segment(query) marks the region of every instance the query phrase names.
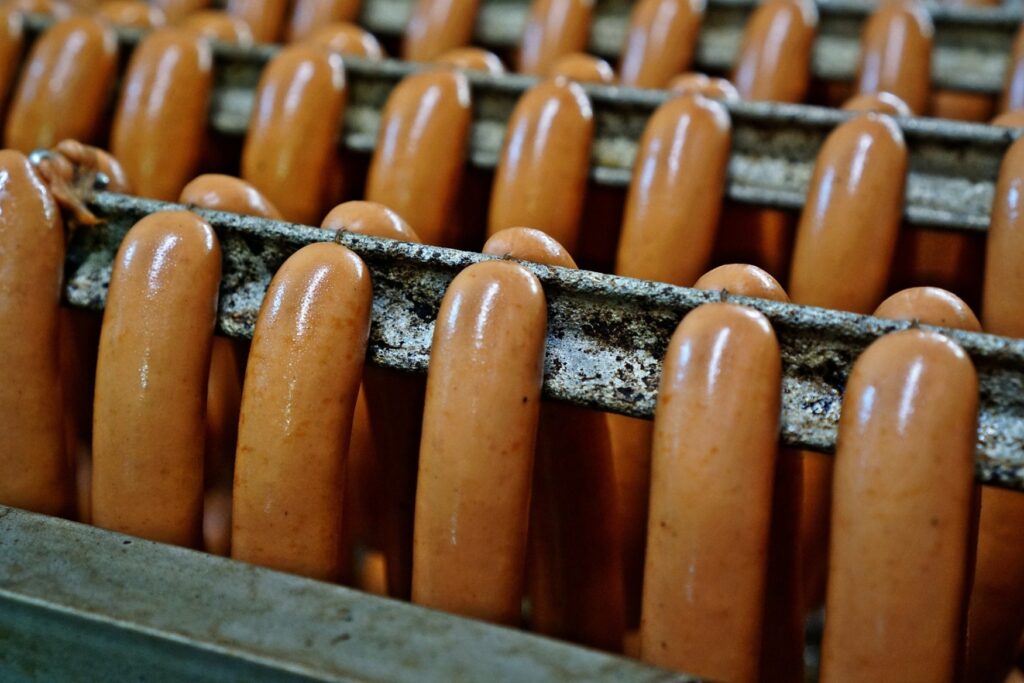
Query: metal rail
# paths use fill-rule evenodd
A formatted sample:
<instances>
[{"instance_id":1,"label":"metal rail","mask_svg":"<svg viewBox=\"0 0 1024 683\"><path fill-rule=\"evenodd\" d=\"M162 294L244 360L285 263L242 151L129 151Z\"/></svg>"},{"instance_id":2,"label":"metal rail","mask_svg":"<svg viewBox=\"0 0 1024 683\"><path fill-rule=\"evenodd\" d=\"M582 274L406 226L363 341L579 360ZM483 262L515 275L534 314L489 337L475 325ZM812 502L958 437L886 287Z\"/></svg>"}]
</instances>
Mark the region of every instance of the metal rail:
<instances>
[{"instance_id":1,"label":"metal rail","mask_svg":"<svg viewBox=\"0 0 1024 683\"><path fill-rule=\"evenodd\" d=\"M549 309L544 393L554 399L639 417L652 417L664 351L677 324L686 312L703 303L724 299L738 301L762 311L772 323L780 341L784 373L781 439L785 445L831 452L834 448L843 387L854 360L873 339L910 324L829 310L751 299L602 274L526 264L544 283ZM249 338L270 278L287 256L306 243L335 240L358 252L371 269L374 287L373 321L367 358L376 365L423 373L428 365L434 323L445 288L459 270L488 256L197 209L219 233L225 258L220 298L219 329L229 336ZM980 380L980 406L976 464L977 478L984 483L1024 491L1024 341L945 329L974 360ZM182 206L101 192L89 204L105 225L76 230L69 248L65 297L74 306L97 309L104 305L113 256L125 232L145 214Z\"/></svg>"},{"instance_id":2,"label":"metal rail","mask_svg":"<svg viewBox=\"0 0 1024 683\"><path fill-rule=\"evenodd\" d=\"M97 681L349 681L440 682L459 681L624 681L642 683L697 680L636 662L559 642L181 548L151 542L0 505L0 680L10 682L52 680Z\"/></svg>"}]
</instances>

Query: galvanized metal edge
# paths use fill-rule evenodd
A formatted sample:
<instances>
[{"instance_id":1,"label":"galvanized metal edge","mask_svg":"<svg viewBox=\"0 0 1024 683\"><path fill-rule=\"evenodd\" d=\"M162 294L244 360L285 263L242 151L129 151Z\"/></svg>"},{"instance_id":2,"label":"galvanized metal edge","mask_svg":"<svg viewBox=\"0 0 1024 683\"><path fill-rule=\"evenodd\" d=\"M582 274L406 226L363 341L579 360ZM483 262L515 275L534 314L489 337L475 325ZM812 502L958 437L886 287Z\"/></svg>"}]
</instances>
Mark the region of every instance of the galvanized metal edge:
<instances>
[{"instance_id":1,"label":"galvanized metal edge","mask_svg":"<svg viewBox=\"0 0 1024 683\"><path fill-rule=\"evenodd\" d=\"M604 681L657 682L697 680L636 662L559 642L181 548L151 542L0 505L0 680L11 682L51 680L98 681L390 681L394 682L505 681Z\"/></svg>"},{"instance_id":2,"label":"galvanized metal edge","mask_svg":"<svg viewBox=\"0 0 1024 683\"><path fill-rule=\"evenodd\" d=\"M784 374L781 440L786 445L829 452L834 448L843 387L854 360L877 337L909 325L860 315L737 297L614 276L526 264L543 282L548 299L549 315L544 392L550 398L638 417L652 417L663 356L670 336L685 313L703 303L725 299L743 303L763 312L773 324L781 345ZM357 252L370 267L374 285L373 321L368 357L374 364L421 373L428 365L435 317L447 285L462 268L490 257L483 255L202 210L198 210L218 232L225 255L220 299L219 328L232 337L249 337L270 278L282 262L297 249L310 242L335 240ZM974 360L981 382L976 472L980 482L1024 491L1024 341L945 329ZM126 230L145 214L182 206L101 192L90 203L106 224L77 230L68 250L66 298L74 306L98 309L104 304L114 253Z\"/></svg>"},{"instance_id":3,"label":"galvanized metal edge","mask_svg":"<svg viewBox=\"0 0 1024 683\"><path fill-rule=\"evenodd\" d=\"M1013 129L917 118L898 120L908 147L909 163L904 214L906 224L956 230L981 231L987 230L999 167L1006 148L1020 133ZM726 104L734 126L726 192L728 199L747 204L793 210L801 210L813 172L816 155L830 131L853 114L848 112L812 106L741 102ZM591 156L591 178L599 185L624 187L629 184L640 140L649 117L670 96L667 92L593 85L587 86L595 117L595 135ZM401 79L426 65L391 60L378 62L347 58L348 102L341 128L341 145L348 150L367 153L375 148L380 118L389 93ZM243 49L228 45L215 46L216 82L209 113L211 128L224 135L243 136L247 129L261 70L279 47L265 46ZM519 75L493 76L470 74L474 108L468 156L471 164L489 170L497 165L508 120L520 95L537 80ZM137 31L121 32L122 47L129 50L142 34ZM35 15L30 22L33 31L42 31L50 20Z\"/></svg>"},{"instance_id":4,"label":"galvanized metal edge","mask_svg":"<svg viewBox=\"0 0 1024 683\"><path fill-rule=\"evenodd\" d=\"M1018 7L973 9L944 7L928 3L935 29L932 62L932 83L936 87L967 91L995 93L1000 91L1014 35L1024 19ZM813 75L826 80L853 80L860 58L860 39L863 25L875 8L875 3L844 0L817 0L819 23L812 64ZM708 0L695 58L695 67L701 70L726 73L732 69L747 21L757 4L756 0ZM529 0L482 0L477 17L475 39L479 44L497 49L516 48L523 34L530 5ZM633 3L628 0L597 0L590 32L589 51L616 61L624 45ZM399 36L404 32L413 0L366 0L360 22L372 32L384 36Z\"/></svg>"}]
</instances>

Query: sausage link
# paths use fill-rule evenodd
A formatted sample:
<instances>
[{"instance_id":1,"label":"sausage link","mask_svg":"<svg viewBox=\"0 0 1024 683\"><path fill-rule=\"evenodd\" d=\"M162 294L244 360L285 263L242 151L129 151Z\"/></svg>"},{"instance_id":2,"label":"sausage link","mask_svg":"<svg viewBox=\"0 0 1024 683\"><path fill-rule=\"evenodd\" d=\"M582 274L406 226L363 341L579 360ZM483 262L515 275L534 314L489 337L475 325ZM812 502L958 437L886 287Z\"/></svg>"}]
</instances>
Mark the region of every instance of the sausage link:
<instances>
[{"instance_id":1,"label":"sausage link","mask_svg":"<svg viewBox=\"0 0 1024 683\"><path fill-rule=\"evenodd\" d=\"M366 190L366 199L386 205L406 219L425 243L446 246L454 244L458 239L453 213L461 182L465 160L465 149L472 115L469 85L465 74L455 69L440 68L406 77L392 92L382 114L378 140L370 167Z\"/></svg>"},{"instance_id":2,"label":"sausage link","mask_svg":"<svg viewBox=\"0 0 1024 683\"><path fill-rule=\"evenodd\" d=\"M192 14L200 12L204 10L211 4L211 0L152 0L154 5L162 10L169 24L176 24Z\"/></svg>"},{"instance_id":3,"label":"sausage link","mask_svg":"<svg viewBox=\"0 0 1024 683\"><path fill-rule=\"evenodd\" d=\"M743 264L726 264L715 268L705 273L693 284L693 288L711 291L719 290L725 291L729 294L785 302L789 302L788 296L777 280L764 270L751 265Z\"/></svg>"},{"instance_id":4,"label":"sausage link","mask_svg":"<svg viewBox=\"0 0 1024 683\"><path fill-rule=\"evenodd\" d=\"M566 54L586 51L594 0L532 0L521 41L518 59L518 69L521 73L545 76L549 74L551 67L558 58Z\"/></svg>"},{"instance_id":5,"label":"sausage link","mask_svg":"<svg viewBox=\"0 0 1024 683\"><path fill-rule=\"evenodd\" d=\"M1003 92L999 107L1001 113L1015 112L1024 108L1024 24L1015 36L1011 50L1009 62L1005 76Z\"/></svg>"},{"instance_id":6,"label":"sausage link","mask_svg":"<svg viewBox=\"0 0 1024 683\"><path fill-rule=\"evenodd\" d=\"M671 77L687 69L691 65L704 13L705 3L701 0L642 0L633 7L620 66L621 81L623 85L642 88L663 88Z\"/></svg>"},{"instance_id":7,"label":"sausage link","mask_svg":"<svg viewBox=\"0 0 1024 683\"><path fill-rule=\"evenodd\" d=\"M185 16L181 21L177 22L178 27L195 32L203 38L237 45L241 47L250 47L255 43L250 27L244 20L222 11L208 10L202 10Z\"/></svg>"},{"instance_id":8,"label":"sausage link","mask_svg":"<svg viewBox=\"0 0 1024 683\"><path fill-rule=\"evenodd\" d=\"M62 139L70 138L93 144L101 135L104 122L104 111L116 77L117 45L114 30L99 18L78 16L56 23L35 41L22 72L8 116L5 129L5 146L27 153L40 148L49 148Z\"/></svg>"},{"instance_id":9,"label":"sausage link","mask_svg":"<svg viewBox=\"0 0 1024 683\"><path fill-rule=\"evenodd\" d=\"M641 658L653 664L719 680L754 681L758 678L781 389L781 363L778 345L769 322L758 312L735 304L719 303L700 306L683 319L670 342L663 369L654 421L649 522L641 628Z\"/></svg>"},{"instance_id":10,"label":"sausage link","mask_svg":"<svg viewBox=\"0 0 1024 683\"><path fill-rule=\"evenodd\" d=\"M304 40L308 38L321 27L336 22L352 22L358 18L362 3L361 0L295 0L291 10L291 16L287 31L287 40L293 42Z\"/></svg>"},{"instance_id":11,"label":"sausage link","mask_svg":"<svg viewBox=\"0 0 1024 683\"><path fill-rule=\"evenodd\" d=\"M537 439L528 550L528 574L533 629L540 633L611 651L621 651L625 623L622 566L621 535L616 507L616 484L609 431L604 413L561 404L542 403ZM542 231L526 228L510 228L494 234L483 247L482 253L575 269L577 265L563 247Z\"/></svg>"},{"instance_id":12,"label":"sausage link","mask_svg":"<svg viewBox=\"0 0 1024 683\"><path fill-rule=\"evenodd\" d=\"M857 93L863 94L887 91L899 96L917 116L924 114L928 105L932 40L934 29L926 8L915 0L892 0L878 6L865 25L861 39L861 61L857 79Z\"/></svg>"},{"instance_id":13,"label":"sausage link","mask_svg":"<svg viewBox=\"0 0 1024 683\"><path fill-rule=\"evenodd\" d=\"M1008 112L1001 114L993 119L989 125L1015 128L1019 128L1024 127L1024 110L1019 110Z\"/></svg>"},{"instance_id":14,"label":"sausage link","mask_svg":"<svg viewBox=\"0 0 1024 683\"><path fill-rule=\"evenodd\" d=\"M204 174L190 181L182 190L178 200L180 203L192 205L211 210L222 211L265 218L273 220L281 220L281 215L271 202L250 183L235 177L218 174Z\"/></svg>"},{"instance_id":15,"label":"sausage link","mask_svg":"<svg viewBox=\"0 0 1024 683\"><path fill-rule=\"evenodd\" d=\"M505 69L503 63L495 54L481 48L467 47L450 50L440 55L434 60L435 64L452 66L467 71L478 71L495 76L505 74Z\"/></svg>"},{"instance_id":16,"label":"sausage link","mask_svg":"<svg viewBox=\"0 0 1024 683\"><path fill-rule=\"evenodd\" d=\"M495 261L474 264L455 277L444 297L436 324L428 374L416 500L412 593L413 602L467 616L510 625L519 622L534 451L539 414L546 321L546 302L540 283L529 271L511 262Z\"/></svg>"},{"instance_id":17,"label":"sausage link","mask_svg":"<svg viewBox=\"0 0 1024 683\"><path fill-rule=\"evenodd\" d=\"M910 321L942 327L958 329L974 332L981 332L981 325L973 312L967 304L953 293L934 287L916 287L899 291L884 300L874 311L873 316L890 319Z\"/></svg>"},{"instance_id":18,"label":"sausage link","mask_svg":"<svg viewBox=\"0 0 1024 683\"><path fill-rule=\"evenodd\" d=\"M142 0L111 0L101 4L95 14L102 18L115 27L150 30L162 27L167 23L166 17L160 8Z\"/></svg>"},{"instance_id":19,"label":"sausage link","mask_svg":"<svg viewBox=\"0 0 1024 683\"><path fill-rule=\"evenodd\" d=\"M843 104L842 109L849 111L881 113L896 117L909 117L913 115L908 105L895 94L883 91L879 92L861 94L853 96Z\"/></svg>"},{"instance_id":20,"label":"sausage link","mask_svg":"<svg viewBox=\"0 0 1024 683\"><path fill-rule=\"evenodd\" d=\"M341 59L321 47L300 44L282 48L263 71L257 90L254 108L242 155L242 177L263 192L287 220L307 224L317 223L338 192L329 179L340 176L337 140L346 97L345 77Z\"/></svg>"},{"instance_id":21,"label":"sausage link","mask_svg":"<svg viewBox=\"0 0 1024 683\"><path fill-rule=\"evenodd\" d=\"M131 193L131 187L123 167L119 160L102 149L83 144L75 140L68 139L58 142L53 151L65 158L73 164L74 170L73 176L66 179L68 182L79 181L84 177L89 183L92 188L95 184L97 174L103 174L106 180L106 191L121 193Z\"/></svg>"},{"instance_id":22,"label":"sausage link","mask_svg":"<svg viewBox=\"0 0 1024 683\"><path fill-rule=\"evenodd\" d=\"M854 364L843 397L836 452L826 622L822 653L821 681L954 681L964 636L975 489L973 479L978 383L971 361L957 345L937 333L907 329L876 340Z\"/></svg>"},{"instance_id":23,"label":"sausage link","mask_svg":"<svg viewBox=\"0 0 1024 683\"><path fill-rule=\"evenodd\" d=\"M2 504L54 515L71 513L72 483L64 441L64 413L60 359L60 306L65 250L65 239L60 212L40 178L23 155L10 149L0 151L0 253L4 254L0 268L0 376L4 377L0 400L0 429L4 444L0 452L0 500Z\"/></svg>"},{"instance_id":24,"label":"sausage link","mask_svg":"<svg viewBox=\"0 0 1024 683\"><path fill-rule=\"evenodd\" d=\"M114 263L100 338L94 407L92 509L94 525L162 542L194 547L200 542L203 496L203 470L206 390L221 268L220 244L210 226L193 212L175 211L154 213L137 222L124 238Z\"/></svg>"},{"instance_id":25,"label":"sausage link","mask_svg":"<svg viewBox=\"0 0 1024 683\"><path fill-rule=\"evenodd\" d=\"M770 0L757 8L747 23L731 80L743 99L797 103L803 101L806 95L810 79L811 54L818 21L816 6L807 0Z\"/></svg>"},{"instance_id":26,"label":"sausage link","mask_svg":"<svg viewBox=\"0 0 1024 683\"><path fill-rule=\"evenodd\" d=\"M339 22L323 25L311 32L306 40L307 44L321 45L336 54L357 56L369 59L383 59L385 55L383 50L376 38L371 34L355 24Z\"/></svg>"},{"instance_id":27,"label":"sausage link","mask_svg":"<svg viewBox=\"0 0 1024 683\"><path fill-rule=\"evenodd\" d=\"M411 14L407 25L401 53L404 60L430 62L447 51L469 45L471 41L478 8L479 0L417 0L413 3Z\"/></svg>"},{"instance_id":28,"label":"sausage link","mask_svg":"<svg viewBox=\"0 0 1024 683\"><path fill-rule=\"evenodd\" d=\"M721 209L731 142L731 122L728 112L719 102L691 95L674 98L659 107L649 120L641 140L633 177L627 198L615 269L617 274L690 287L706 268L710 257Z\"/></svg>"},{"instance_id":29,"label":"sausage link","mask_svg":"<svg viewBox=\"0 0 1024 683\"><path fill-rule=\"evenodd\" d=\"M1020 267L1020 254L1024 252L1024 217L1021 213L1021 195L1024 188L1024 142L1016 141L1008 149L1003 158L998 177L989 230L987 237L983 292L982 318L985 330L991 333L1019 338L1024 337L1024 272Z\"/></svg>"},{"instance_id":30,"label":"sausage link","mask_svg":"<svg viewBox=\"0 0 1024 683\"><path fill-rule=\"evenodd\" d=\"M361 378L368 335L372 291L369 273L362 261L348 249L334 243L317 243L301 248L283 264L271 283L258 316L244 382L235 474L232 519L232 558L323 580L336 580L341 574L342 493L353 412Z\"/></svg>"},{"instance_id":31,"label":"sausage link","mask_svg":"<svg viewBox=\"0 0 1024 683\"><path fill-rule=\"evenodd\" d=\"M595 83L609 85L615 83L615 74L608 62L598 57L582 53L571 53L557 59L551 69L551 77L557 77L561 76L579 83Z\"/></svg>"},{"instance_id":32,"label":"sausage link","mask_svg":"<svg viewBox=\"0 0 1024 683\"><path fill-rule=\"evenodd\" d=\"M19 74L18 68L24 45L24 36L23 15L8 5L0 9L0 122L4 121L12 91Z\"/></svg>"},{"instance_id":33,"label":"sausage link","mask_svg":"<svg viewBox=\"0 0 1024 683\"><path fill-rule=\"evenodd\" d=\"M488 236L508 227L531 226L547 233L571 252L576 248L585 192L594 124L592 108L584 90L574 82L558 79L539 83L520 98L511 116L493 185L488 224Z\"/></svg>"},{"instance_id":34,"label":"sausage link","mask_svg":"<svg viewBox=\"0 0 1024 683\"><path fill-rule=\"evenodd\" d=\"M739 93L733 84L724 78L710 77L704 74L695 72L687 72L674 77L668 83L666 89L676 94L683 95L689 94L694 95L701 95L710 99L729 101L733 101L741 99Z\"/></svg>"},{"instance_id":35,"label":"sausage link","mask_svg":"<svg viewBox=\"0 0 1024 683\"><path fill-rule=\"evenodd\" d=\"M227 0L226 9L228 13L245 21L251 29L254 38L257 43L274 43L279 42L283 32L288 4L288 0Z\"/></svg>"},{"instance_id":36,"label":"sausage link","mask_svg":"<svg viewBox=\"0 0 1024 683\"><path fill-rule=\"evenodd\" d=\"M213 82L211 49L207 41L192 31L175 28L167 28L148 34L133 52L126 74L111 133L111 152L121 161L136 192L141 196L172 202L197 171L203 150L208 106Z\"/></svg>"}]
</instances>

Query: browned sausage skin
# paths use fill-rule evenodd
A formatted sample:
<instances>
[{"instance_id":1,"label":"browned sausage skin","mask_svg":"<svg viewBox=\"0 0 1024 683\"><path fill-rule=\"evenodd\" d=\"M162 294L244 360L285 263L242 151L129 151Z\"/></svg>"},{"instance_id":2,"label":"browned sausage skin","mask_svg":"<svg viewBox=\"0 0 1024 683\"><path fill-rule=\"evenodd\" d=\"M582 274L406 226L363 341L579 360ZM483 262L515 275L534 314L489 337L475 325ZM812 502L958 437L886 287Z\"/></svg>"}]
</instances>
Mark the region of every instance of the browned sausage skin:
<instances>
[{"instance_id":1,"label":"browned sausage skin","mask_svg":"<svg viewBox=\"0 0 1024 683\"><path fill-rule=\"evenodd\" d=\"M569 53L585 51L588 37L594 0L532 0L520 45L518 65L518 70L523 73L544 76L549 75L551 67L558 58Z\"/></svg>"},{"instance_id":2,"label":"browned sausage skin","mask_svg":"<svg viewBox=\"0 0 1024 683\"><path fill-rule=\"evenodd\" d=\"M455 278L445 295L437 318L428 374L416 500L412 598L418 604L504 624L517 624L520 614L534 448L539 412L547 308L539 280L522 266L503 260L473 264Z\"/></svg>"},{"instance_id":3,"label":"browned sausage skin","mask_svg":"<svg viewBox=\"0 0 1024 683\"><path fill-rule=\"evenodd\" d=\"M688 68L692 60L706 4L701 0L642 0L634 4L620 66L622 85L644 88L663 88L671 77Z\"/></svg>"},{"instance_id":4,"label":"browned sausage skin","mask_svg":"<svg viewBox=\"0 0 1024 683\"><path fill-rule=\"evenodd\" d=\"M402 48L402 58L411 61L432 61L445 52L468 45L471 39L476 17L479 0L416 0L412 5L412 11L406 27L405 38Z\"/></svg>"}]
</instances>

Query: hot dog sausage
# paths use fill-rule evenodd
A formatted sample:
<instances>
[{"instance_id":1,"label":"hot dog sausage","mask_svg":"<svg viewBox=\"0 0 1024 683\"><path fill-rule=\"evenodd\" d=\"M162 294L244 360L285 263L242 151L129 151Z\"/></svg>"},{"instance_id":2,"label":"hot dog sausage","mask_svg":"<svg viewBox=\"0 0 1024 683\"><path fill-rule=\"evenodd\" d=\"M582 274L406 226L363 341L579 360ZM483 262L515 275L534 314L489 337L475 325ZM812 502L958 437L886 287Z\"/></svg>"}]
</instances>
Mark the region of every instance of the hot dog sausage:
<instances>
[{"instance_id":1,"label":"hot dog sausage","mask_svg":"<svg viewBox=\"0 0 1024 683\"><path fill-rule=\"evenodd\" d=\"M10 95L18 77L18 67L24 44L24 38L23 15L9 6L0 9L0 121L4 120Z\"/></svg>"},{"instance_id":2,"label":"hot dog sausage","mask_svg":"<svg viewBox=\"0 0 1024 683\"><path fill-rule=\"evenodd\" d=\"M449 50L465 46L470 43L477 14L478 0L416 0L413 4L402 48L402 58L411 61L431 61Z\"/></svg>"},{"instance_id":3,"label":"hot dog sausage","mask_svg":"<svg viewBox=\"0 0 1024 683\"><path fill-rule=\"evenodd\" d=\"M844 103L842 107L846 111L872 112L886 114L896 117L909 117L913 115L908 105L896 95L891 93L883 91L879 92L855 95Z\"/></svg>"},{"instance_id":4,"label":"hot dog sausage","mask_svg":"<svg viewBox=\"0 0 1024 683\"><path fill-rule=\"evenodd\" d=\"M704 12L705 3L700 0L642 0L633 7L620 67L622 85L644 88L663 88L671 77L687 69L691 64Z\"/></svg>"},{"instance_id":5,"label":"hot dog sausage","mask_svg":"<svg viewBox=\"0 0 1024 683\"><path fill-rule=\"evenodd\" d=\"M273 43L278 42L283 32L285 17L288 6L287 0L227 0L226 9L228 13L245 21L251 29L255 41L259 43Z\"/></svg>"},{"instance_id":6,"label":"hot dog sausage","mask_svg":"<svg viewBox=\"0 0 1024 683\"><path fill-rule=\"evenodd\" d=\"M861 60L857 82L857 90L859 94L887 91L899 96L916 115L924 114L928 104L932 39L934 29L928 11L915 0L894 0L879 5L865 25L861 40Z\"/></svg>"},{"instance_id":7,"label":"hot dog sausage","mask_svg":"<svg viewBox=\"0 0 1024 683\"><path fill-rule=\"evenodd\" d=\"M207 8L210 4L210 0L153 0L153 4L162 10L169 24L175 24L193 13L199 12Z\"/></svg>"},{"instance_id":8,"label":"hot dog sausage","mask_svg":"<svg viewBox=\"0 0 1024 683\"><path fill-rule=\"evenodd\" d=\"M332 52L341 55L351 55L373 59L380 59L384 58L384 52L376 38L371 34L355 24L339 22L324 25L311 32L306 43L322 45Z\"/></svg>"},{"instance_id":9,"label":"hot dog sausage","mask_svg":"<svg viewBox=\"0 0 1024 683\"><path fill-rule=\"evenodd\" d=\"M890 319L912 321L936 326L959 329L975 332L980 332L982 328L976 316L967 304L953 293L934 287L917 287L899 291L884 300L874 311L873 316Z\"/></svg>"},{"instance_id":10,"label":"hot dog sausage","mask_svg":"<svg viewBox=\"0 0 1024 683\"><path fill-rule=\"evenodd\" d=\"M569 53L586 51L594 0L532 0L521 42L518 60L518 69L521 73L548 76L551 67L558 58Z\"/></svg>"},{"instance_id":11,"label":"hot dog sausage","mask_svg":"<svg viewBox=\"0 0 1024 683\"><path fill-rule=\"evenodd\" d=\"M674 93L682 95L686 94L699 95L712 99L731 101L740 99L740 95L733 84L724 78L710 77L704 74L695 72L691 72L678 75L669 81L666 89Z\"/></svg>"},{"instance_id":12,"label":"hot dog sausage","mask_svg":"<svg viewBox=\"0 0 1024 683\"><path fill-rule=\"evenodd\" d=\"M594 56L582 53L571 53L561 57L554 62L550 72L552 77L561 76L580 83L596 83L608 85L614 83L615 75L610 65L604 60Z\"/></svg>"},{"instance_id":13,"label":"hot dog sausage","mask_svg":"<svg viewBox=\"0 0 1024 683\"><path fill-rule=\"evenodd\" d=\"M254 40L251 30L245 21L222 11L205 10L189 14L176 24L181 28L190 30L207 39L235 44L241 47L247 47L253 44Z\"/></svg>"},{"instance_id":14,"label":"hot dog sausage","mask_svg":"<svg viewBox=\"0 0 1024 683\"><path fill-rule=\"evenodd\" d=\"M1024 109L1024 26L1016 34L1011 51L1008 68L1007 67L1004 83L1003 93L1000 103L1000 112L1005 113Z\"/></svg>"},{"instance_id":15,"label":"hot dog sausage","mask_svg":"<svg viewBox=\"0 0 1024 683\"><path fill-rule=\"evenodd\" d=\"M757 8L747 23L731 81L744 99L795 103L803 101L809 84L811 55L818 20L816 6L806 0L770 0Z\"/></svg>"},{"instance_id":16,"label":"hot dog sausage","mask_svg":"<svg viewBox=\"0 0 1024 683\"><path fill-rule=\"evenodd\" d=\"M500 75L506 72L503 63L494 53L480 48L467 47L465 48L457 48L446 52L436 58L435 63L447 65L470 71L478 71L492 75Z\"/></svg>"},{"instance_id":17,"label":"hot dog sausage","mask_svg":"<svg viewBox=\"0 0 1024 683\"><path fill-rule=\"evenodd\" d=\"M274 220L281 220L280 214L270 201L251 184L238 178L219 174L204 174L190 181L182 190L178 201L184 204L194 205L207 209L261 217Z\"/></svg>"},{"instance_id":18,"label":"hot dog sausage","mask_svg":"<svg viewBox=\"0 0 1024 683\"><path fill-rule=\"evenodd\" d=\"M287 39L291 41L300 41L308 38L322 26L335 22L351 22L357 20L361 6L361 0L295 0L292 7Z\"/></svg>"},{"instance_id":19,"label":"hot dog sausage","mask_svg":"<svg viewBox=\"0 0 1024 683\"><path fill-rule=\"evenodd\" d=\"M142 0L112 0L102 3L95 13L113 25L117 27L143 29L150 30L164 26L168 22L162 10L158 7Z\"/></svg>"}]
</instances>

